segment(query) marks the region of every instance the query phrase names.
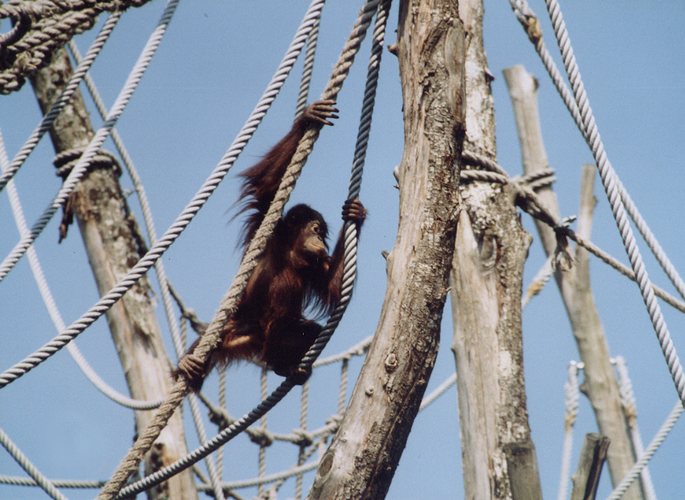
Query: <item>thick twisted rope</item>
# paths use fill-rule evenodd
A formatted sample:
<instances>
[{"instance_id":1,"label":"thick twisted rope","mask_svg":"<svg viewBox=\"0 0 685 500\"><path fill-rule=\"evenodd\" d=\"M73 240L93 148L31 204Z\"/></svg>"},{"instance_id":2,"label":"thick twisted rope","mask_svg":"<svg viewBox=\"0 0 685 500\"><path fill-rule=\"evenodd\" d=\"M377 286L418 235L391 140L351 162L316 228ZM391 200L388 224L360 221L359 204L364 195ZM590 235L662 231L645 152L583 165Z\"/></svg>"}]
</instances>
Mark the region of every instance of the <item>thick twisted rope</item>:
<instances>
[{"instance_id":1,"label":"thick twisted rope","mask_svg":"<svg viewBox=\"0 0 685 500\"><path fill-rule=\"evenodd\" d=\"M53 483L48 480L38 469L21 451L5 432L0 427L0 443L21 467L36 483L43 490L52 498L58 500L66 500L66 497L59 492Z\"/></svg>"},{"instance_id":2,"label":"thick twisted rope","mask_svg":"<svg viewBox=\"0 0 685 500\"><path fill-rule=\"evenodd\" d=\"M0 6L0 19L8 18L14 21L14 26L7 32L0 35L0 93L8 94L21 88L27 77L48 63L52 54L76 34L92 28L98 15L104 11L109 11L118 15L129 7L140 6L150 0L118 0L114 1L74 0L67 2L59 0L35 0L29 1L11 0Z\"/></svg>"},{"instance_id":3,"label":"thick twisted rope","mask_svg":"<svg viewBox=\"0 0 685 500\"><path fill-rule=\"evenodd\" d=\"M6 170L0 176L0 192L8 182L16 174L42 137L51 127L58 116L78 88L79 84L90 68L121 17L121 13L113 13L103 26L100 32L88 50L86 55L73 72L60 96L56 99L27 140L24 145L15 156Z\"/></svg>"},{"instance_id":4,"label":"thick twisted rope","mask_svg":"<svg viewBox=\"0 0 685 500\"><path fill-rule=\"evenodd\" d=\"M685 405L685 376L669 331L654 293L654 289L647 272L627 217L616 174L607 157L588 99L560 8L556 0L545 0L566 71L582 121L584 134L595 160L609 203L643 299L678 395L681 401Z\"/></svg>"},{"instance_id":5,"label":"thick twisted rope","mask_svg":"<svg viewBox=\"0 0 685 500\"><path fill-rule=\"evenodd\" d=\"M81 176L85 173L88 165L99 149L125 108L156 51L180 0L170 0L167 5L159 22L148 41L119 95L112 107L105 123L97 132L72 170L52 204L33 226L28 236L23 238L17 246L22 256L68 196L72 192ZM111 307L152 265L159 255L152 257L153 249L159 252L159 248L153 247L116 286L78 320L51 341L35 352L0 375L0 389L20 377L57 352L77 336ZM0 280L3 276L2 271L9 268L3 264L0 268ZM12 267L19 257L9 259Z\"/></svg>"},{"instance_id":6,"label":"thick twisted rope","mask_svg":"<svg viewBox=\"0 0 685 500\"><path fill-rule=\"evenodd\" d=\"M76 337L101 316L135 284L140 277L144 275L181 234L208 200L230 169L250 139L278 93L304 44L313 19L324 0L314 0L300 28L277 72L256 107L224 156L188 204L173 223L162 236L120 281L92 307L58 336L24 360L0 375L0 389L29 371L59 350Z\"/></svg>"},{"instance_id":7,"label":"thick twisted rope","mask_svg":"<svg viewBox=\"0 0 685 500\"><path fill-rule=\"evenodd\" d=\"M168 398L159 409L146 431L141 435L120 465L117 471L102 491L99 498L111 498L119 492L119 497L125 497L146 489L191 465L243 430L280 401L294 385L288 378L267 398L252 411L224 431L204 446L175 463L118 492L132 471L136 469L143 455L150 447L187 391L187 381L182 377L174 386ZM203 362L219 343L221 328L234 312L239 298L275 225L302 169L319 131L319 126L314 126L305 133L285 173L278 190L259 228L248 246L237 274L217 313L193 352ZM363 8L326 88L322 94L322 99L335 99L358 51L378 4L378 0L369 0ZM343 284L343 297L346 292ZM347 292L349 297L351 287Z\"/></svg>"}]
</instances>

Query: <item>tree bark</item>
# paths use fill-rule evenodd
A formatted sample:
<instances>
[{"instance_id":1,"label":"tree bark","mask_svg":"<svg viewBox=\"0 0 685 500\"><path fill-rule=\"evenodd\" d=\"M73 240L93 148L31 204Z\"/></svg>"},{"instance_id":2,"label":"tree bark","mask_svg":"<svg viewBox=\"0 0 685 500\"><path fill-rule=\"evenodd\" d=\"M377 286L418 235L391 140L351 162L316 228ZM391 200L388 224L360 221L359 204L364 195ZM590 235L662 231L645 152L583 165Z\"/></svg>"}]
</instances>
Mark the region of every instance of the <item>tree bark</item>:
<instances>
[{"instance_id":1,"label":"tree bark","mask_svg":"<svg viewBox=\"0 0 685 500\"><path fill-rule=\"evenodd\" d=\"M99 292L104 295L145 254L145 246L136 223L130 211L118 181L120 170L114 159L98 163L98 167L90 170L76 188L70 199L70 205L76 217ZM144 400L160 400L171 387L171 365L163 346L148 282L144 276L128 293L107 312L107 319L132 398ZM59 153L72 149L86 147L94 133L81 94L77 92L58 118L50 132L54 148ZM66 53L62 48L53 57L52 63L32 76L32 84L41 109L46 112L65 86L73 70ZM187 453L181 416L178 412L160 436L145 462L146 474L150 473L177 460ZM189 469L148 492L149 498L173 498L182 499L197 498L197 492ZM150 412L136 411L136 429L145 429L151 416Z\"/></svg>"},{"instance_id":2,"label":"tree bark","mask_svg":"<svg viewBox=\"0 0 685 500\"><path fill-rule=\"evenodd\" d=\"M584 364L584 382L581 388L589 399L601 434L610 439L608 462L613 485L616 486L631 468L634 462L633 449L623 413L618 386L603 328L594 300L590 284L588 252L581 247L577 247L574 268L565 272L555 271L555 279L568 315L581 360ZM537 102L537 81L521 65L503 70L512 101L521 148L522 161L525 174L533 174L548 168L548 161L541 132ZM594 167L584 168L578 226L578 236L590 240L592 215L594 200L592 193ZM545 253L549 256L555 251L556 243L553 230L536 219L536 225ZM536 190L541 202L558 218L560 212L556 196L550 185ZM635 483L625 494L626 499L642 498L639 483Z\"/></svg>"},{"instance_id":3,"label":"tree bark","mask_svg":"<svg viewBox=\"0 0 685 500\"><path fill-rule=\"evenodd\" d=\"M531 437L528 419L524 377L521 320L521 293L523 268L531 239L521 226L515 205L515 192L510 186L484 182L474 182L460 186L465 209L460 215L451 279L453 324L454 328L453 343L457 372L465 498L478 500L488 498L541 499L541 490L535 450ZM483 6L481 0L462 0L458 8L466 33L466 149L495 160L496 154L493 101L490 86L491 79L483 45Z\"/></svg>"},{"instance_id":4,"label":"tree bark","mask_svg":"<svg viewBox=\"0 0 685 500\"><path fill-rule=\"evenodd\" d=\"M434 364L439 340L440 324L446 294L459 205L458 189L459 159L463 140L464 68L464 35L455 0L406 0L401 3L397 47L403 91L405 122L405 147L398 174L400 193L400 218L396 244L388 258L388 281L384 304L376 334L337 435L322 459L309 497L318 499L351 498L383 498L387 492L418 409Z\"/></svg>"}]
</instances>

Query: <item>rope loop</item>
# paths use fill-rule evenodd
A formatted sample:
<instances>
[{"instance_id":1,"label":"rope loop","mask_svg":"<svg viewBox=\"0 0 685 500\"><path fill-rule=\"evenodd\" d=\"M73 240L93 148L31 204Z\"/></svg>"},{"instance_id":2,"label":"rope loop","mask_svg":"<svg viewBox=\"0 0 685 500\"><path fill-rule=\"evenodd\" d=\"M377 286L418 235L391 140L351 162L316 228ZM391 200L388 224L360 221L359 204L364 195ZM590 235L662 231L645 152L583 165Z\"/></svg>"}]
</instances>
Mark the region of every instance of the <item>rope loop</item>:
<instances>
[{"instance_id":1,"label":"rope loop","mask_svg":"<svg viewBox=\"0 0 685 500\"><path fill-rule=\"evenodd\" d=\"M56 175L65 180L73 168L84 153L86 148L81 148L74 148L63 151L57 154L54 159L53 163L56 169ZM86 171L89 172L96 169L103 169L112 168L117 178L121 176L122 171L117 159L113 154L105 150L99 150L89 162Z\"/></svg>"}]
</instances>

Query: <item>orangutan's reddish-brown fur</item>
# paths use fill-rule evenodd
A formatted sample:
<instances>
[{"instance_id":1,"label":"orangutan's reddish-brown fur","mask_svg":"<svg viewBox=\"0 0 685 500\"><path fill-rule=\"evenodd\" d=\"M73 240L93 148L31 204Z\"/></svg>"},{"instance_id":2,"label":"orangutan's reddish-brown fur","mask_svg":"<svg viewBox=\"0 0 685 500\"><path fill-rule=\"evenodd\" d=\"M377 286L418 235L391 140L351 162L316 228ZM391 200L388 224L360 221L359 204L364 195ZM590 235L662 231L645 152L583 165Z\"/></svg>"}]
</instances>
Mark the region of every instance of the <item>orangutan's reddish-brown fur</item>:
<instances>
[{"instance_id":1,"label":"orangutan's reddish-brown fur","mask_svg":"<svg viewBox=\"0 0 685 500\"><path fill-rule=\"evenodd\" d=\"M292 376L297 383L303 383L310 374L298 371L298 365L322 328L318 323L303 316L304 310L313 311L315 318L329 313L339 301L342 277L343 239L342 230L331 256L326 241L328 230L325 220L319 212L304 204L293 206L278 222L274 232L249 280L236 312L223 328L221 344L203 365L192 353L198 341L193 344L179 363L177 372L186 376L192 389L198 390L208 372L218 364L227 364L239 360L250 360L267 366L281 376ZM241 211L248 213L242 236L242 247L246 247L261 223L300 140L311 122L331 125L329 119L336 118L336 110L331 101L316 101L296 120L291 129L259 162L242 173ZM346 200L343 206L343 220L355 222L360 228L367 213L359 200Z\"/></svg>"}]
</instances>

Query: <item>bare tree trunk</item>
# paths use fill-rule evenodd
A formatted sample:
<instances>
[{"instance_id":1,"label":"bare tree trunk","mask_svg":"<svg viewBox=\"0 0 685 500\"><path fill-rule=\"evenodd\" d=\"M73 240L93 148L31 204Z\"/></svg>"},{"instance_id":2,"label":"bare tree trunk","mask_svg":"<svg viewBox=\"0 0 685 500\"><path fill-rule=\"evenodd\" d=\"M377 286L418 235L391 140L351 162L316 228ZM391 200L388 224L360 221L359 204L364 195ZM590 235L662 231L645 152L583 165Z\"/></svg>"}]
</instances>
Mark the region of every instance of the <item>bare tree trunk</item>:
<instances>
[{"instance_id":1,"label":"bare tree trunk","mask_svg":"<svg viewBox=\"0 0 685 500\"><path fill-rule=\"evenodd\" d=\"M602 325L593 297L590 284L588 252L577 246L574 268L566 272L556 271L555 278L570 320L580 357L584 364L584 382L581 388L590 400L600 432L610 440L608 462L613 485L616 486L631 468L634 461L633 451L621 404L619 390ZM515 66L504 71L514 110L521 149L523 167L526 174L533 174L548 168L548 161L541 132L537 103L537 81L521 66ZM590 239L592 213L594 206L592 191L594 167L584 169L583 197L579 214L578 235L585 239ZM553 230L536 219L536 224L546 255L551 255L555 250L556 242ZM542 203L558 218L560 212L556 196L550 185L539 189L537 193ZM632 499L642 498L640 487L636 482L623 498Z\"/></svg>"},{"instance_id":2,"label":"bare tree trunk","mask_svg":"<svg viewBox=\"0 0 685 500\"><path fill-rule=\"evenodd\" d=\"M514 204L515 196L513 189L506 185L476 182L460 186L465 209L460 216L451 279L453 321L454 325L453 349L456 361L465 494L465 498L474 500L499 498L530 499L542 498L535 449L530 435L525 392L521 322L521 293L523 268L531 238L522 227ZM458 8L466 31L466 148L494 160L496 155L493 102L489 83L491 79L483 46L482 30L483 0L463 0Z\"/></svg>"},{"instance_id":3,"label":"bare tree trunk","mask_svg":"<svg viewBox=\"0 0 685 500\"><path fill-rule=\"evenodd\" d=\"M388 260L388 282L384 305L374 340L336 437L321 462L310 496L317 499L352 498L383 498L387 492L418 409L434 364L439 340L440 322L445 301L459 205L457 160L460 156L463 134L463 63L464 36L455 0L406 0L401 3L398 35L398 53L404 100L405 126L405 144L403 158L399 168L400 220L396 244Z\"/></svg>"},{"instance_id":4,"label":"bare tree trunk","mask_svg":"<svg viewBox=\"0 0 685 500\"><path fill-rule=\"evenodd\" d=\"M69 203L76 216L99 291L103 294L113 287L116 283L145 252L143 240L118 183L119 168L114 160L101 162L85 176L74 192ZM163 346L148 281L143 277L106 315L132 397L143 400L160 400L170 389L170 364ZM53 144L57 153L76 148L84 148L93 136L93 131L81 94L77 92L58 118L50 132ZM64 87L72 71L66 52L62 49L54 55L52 63L32 76L32 83L41 109L45 112ZM150 473L177 460L187 453L181 416L178 412L163 431L145 462L146 473ZM197 492L189 470L178 475L149 492L149 498L173 498L182 499L197 498ZM151 416L150 412L136 411L136 429L145 429Z\"/></svg>"}]
</instances>

